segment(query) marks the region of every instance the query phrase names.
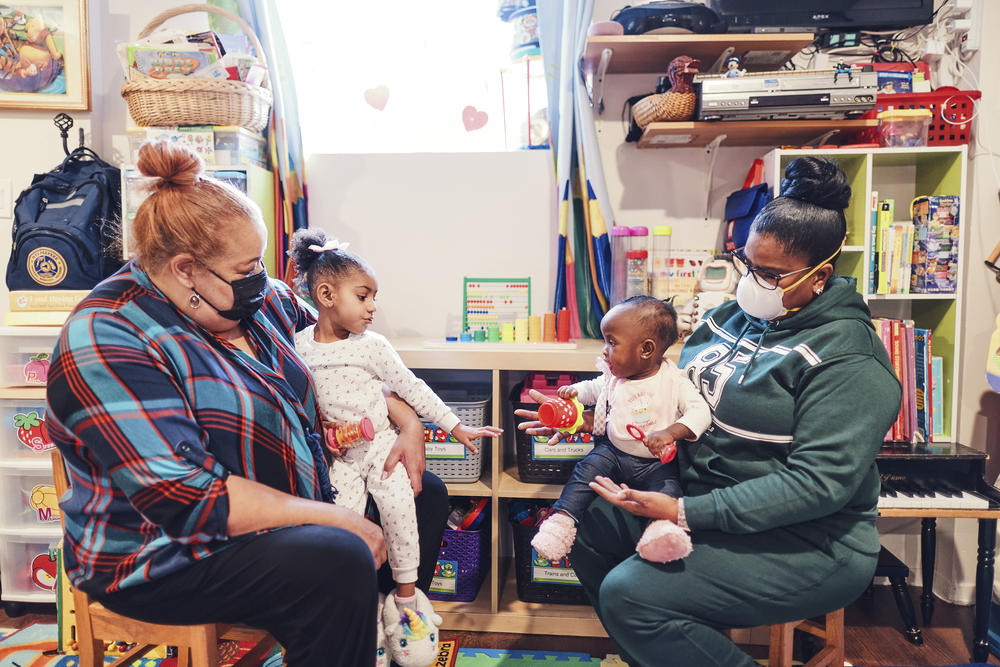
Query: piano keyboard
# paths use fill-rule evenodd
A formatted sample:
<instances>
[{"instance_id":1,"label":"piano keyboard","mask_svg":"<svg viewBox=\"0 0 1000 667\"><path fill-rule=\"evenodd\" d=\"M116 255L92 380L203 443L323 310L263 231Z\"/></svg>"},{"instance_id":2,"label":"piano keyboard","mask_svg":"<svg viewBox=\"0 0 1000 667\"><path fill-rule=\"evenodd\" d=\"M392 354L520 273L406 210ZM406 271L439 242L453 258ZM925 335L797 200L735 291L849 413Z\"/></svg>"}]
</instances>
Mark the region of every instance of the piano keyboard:
<instances>
[{"instance_id":1,"label":"piano keyboard","mask_svg":"<svg viewBox=\"0 0 1000 667\"><path fill-rule=\"evenodd\" d=\"M878 509L987 509L990 505L988 499L976 493L961 489L945 480L922 480L883 475L881 492L878 502Z\"/></svg>"}]
</instances>

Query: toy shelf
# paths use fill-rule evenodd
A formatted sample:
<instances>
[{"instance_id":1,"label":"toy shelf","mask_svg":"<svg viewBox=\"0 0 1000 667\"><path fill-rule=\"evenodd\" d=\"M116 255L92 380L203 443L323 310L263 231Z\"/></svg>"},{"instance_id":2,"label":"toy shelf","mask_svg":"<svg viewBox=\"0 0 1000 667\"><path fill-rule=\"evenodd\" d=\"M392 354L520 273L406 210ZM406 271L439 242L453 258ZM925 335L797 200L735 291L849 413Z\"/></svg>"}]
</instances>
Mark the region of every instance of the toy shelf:
<instances>
[{"instance_id":1,"label":"toy shelf","mask_svg":"<svg viewBox=\"0 0 1000 667\"><path fill-rule=\"evenodd\" d=\"M763 121L723 121L715 122L693 121L655 122L647 125L637 145L640 148L666 148L705 147L718 137L723 135L722 146L754 146L805 145L830 132L841 134L853 133L878 125L878 120L857 119L853 120L785 120Z\"/></svg>"},{"instance_id":2,"label":"toy shelf","mask_svg":"<svg viewBox=\"0 0 1000 667\"><path fill-rule=\"evenodd\" d=\"M785 33L781 34L691 34L600 36L592 36L588 38L583 57L584 68L592 71L596 69L604 49L611 49L613 53L608 68L608 73L665 73L670 60L680 55L686 55L702 61L702 68L706 71L727 48L733 47L735 55L745 59L744 67L750 71L765 71L779 68L795 54L813 42L815 36L811 33ZM759 52L766 57L758 58L753 57Z\"/></svg>"}]
</instances>

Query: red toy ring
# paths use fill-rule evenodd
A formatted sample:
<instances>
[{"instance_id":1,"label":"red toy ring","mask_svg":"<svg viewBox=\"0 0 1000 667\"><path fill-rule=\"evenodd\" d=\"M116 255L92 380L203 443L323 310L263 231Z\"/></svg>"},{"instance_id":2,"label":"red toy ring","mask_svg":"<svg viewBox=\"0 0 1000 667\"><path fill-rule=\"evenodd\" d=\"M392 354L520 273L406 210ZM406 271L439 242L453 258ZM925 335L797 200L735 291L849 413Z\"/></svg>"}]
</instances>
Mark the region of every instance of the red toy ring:
<instances>
[{"instance_id":1,"label":"red toy ring","mask_svg":"<svg viewBox=\"0 0 1000 667\"><path fill-rule=\"evenodd\" d=\"M660 459L662 463L667 463L673 460L676 455L676 443L670 443L661 451ZM645 440L646 436L642 429L633 424L626 424L626 430L629 435L634 438L641 441Z\"/></svg>"},{"instance_id":2,"label":"red toy ring","mask_svg":"<svg viewBox=\"0 0 1000 667\"><path fill-rule=\"evenodd\" d=\"M640 440L644 440L646 436L642 429L633 424L626 424L626 430L629 435L635 439Z\"/></svg>"}]
</instances>

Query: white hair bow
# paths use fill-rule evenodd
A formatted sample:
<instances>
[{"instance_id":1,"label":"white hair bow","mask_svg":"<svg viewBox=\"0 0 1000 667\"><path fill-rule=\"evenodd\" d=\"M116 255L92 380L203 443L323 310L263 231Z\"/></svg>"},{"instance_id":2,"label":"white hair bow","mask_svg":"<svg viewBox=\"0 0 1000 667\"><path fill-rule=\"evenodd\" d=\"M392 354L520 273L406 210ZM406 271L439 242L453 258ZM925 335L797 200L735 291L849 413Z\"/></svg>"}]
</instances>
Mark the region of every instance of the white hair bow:
<instances>
[{"instance_id":1,"label":"white hair bow","mask_svg":"<svg viewBox=\"0 0 1000 667\"><path fill-rule=\"evenodd\" d=\"M340 242L335 239L327 239L322 246L314 244L310 245L309 249L317 253L321 253L330 250L345 250L351 245L347 242Z\"/></svg>"}]
</instances>

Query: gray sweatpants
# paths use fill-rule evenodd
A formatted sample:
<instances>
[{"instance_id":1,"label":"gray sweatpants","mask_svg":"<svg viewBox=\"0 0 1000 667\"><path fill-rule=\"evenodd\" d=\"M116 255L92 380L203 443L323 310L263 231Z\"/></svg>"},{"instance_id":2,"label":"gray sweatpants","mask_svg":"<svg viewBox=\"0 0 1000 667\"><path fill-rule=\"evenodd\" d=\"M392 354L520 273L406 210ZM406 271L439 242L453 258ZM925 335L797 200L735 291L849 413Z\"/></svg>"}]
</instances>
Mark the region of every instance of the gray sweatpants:
<instances>
[{"instance_id":1,"label":"gray sweatpants","mask_svg":"<svg viewBox=\"0 0 1000 667\"><path fill-rule=\"evenodd\" d=\"M570 555L571 562L605 628L632 667L748 667L757 665L722 633L722 629L768 625L819 616L850 604L868 587L874 574L878 554L862 554L832 540L823 549L801 538L792 526L744 536L712 531L692 531L693 553L681 560L663 564L642 560L634 548L648 522L600 499L592 503L578 529L576 543Z\"/></svg>"}]
</instances>

